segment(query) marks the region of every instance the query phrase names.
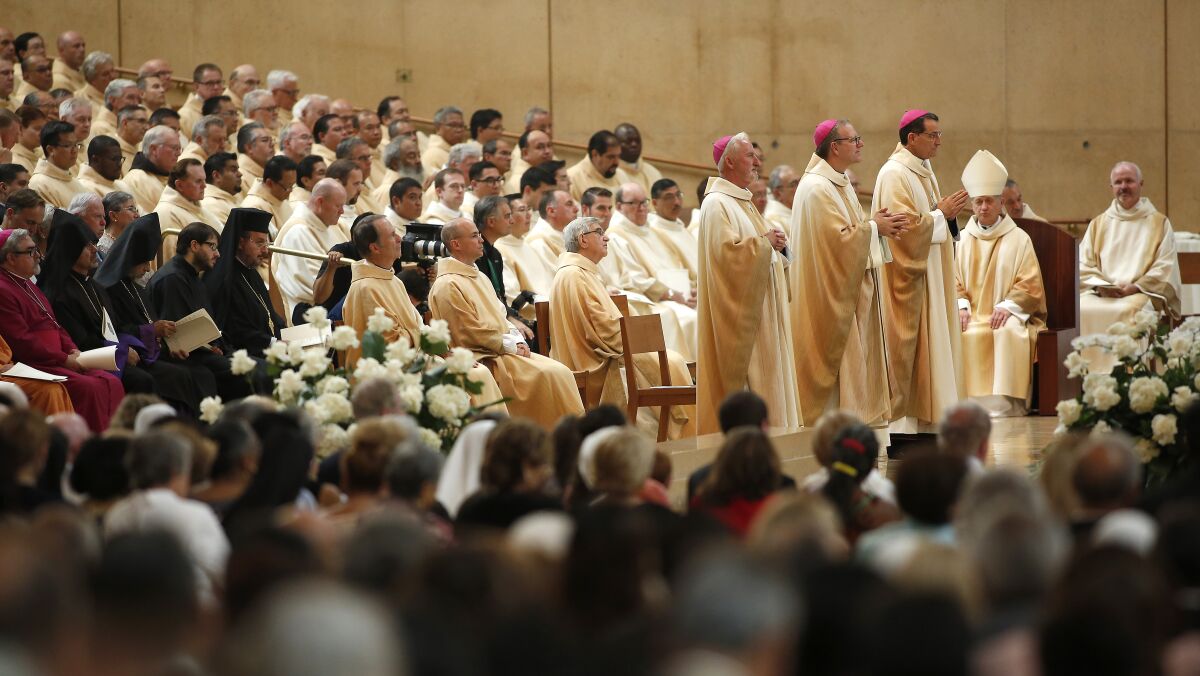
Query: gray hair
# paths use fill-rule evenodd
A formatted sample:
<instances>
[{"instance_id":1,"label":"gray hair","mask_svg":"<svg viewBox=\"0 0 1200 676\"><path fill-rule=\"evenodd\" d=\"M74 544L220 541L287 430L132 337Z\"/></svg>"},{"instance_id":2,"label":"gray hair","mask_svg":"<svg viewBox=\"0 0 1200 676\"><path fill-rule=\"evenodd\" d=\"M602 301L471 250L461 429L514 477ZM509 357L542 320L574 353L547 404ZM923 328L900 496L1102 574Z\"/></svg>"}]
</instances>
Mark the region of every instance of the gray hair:
<instances>
[{"instance_id":1,"label":"gray hair","mask_svg":"<svg viewBox=\"0 0 1200 676\"><path fill-rule=\"evenodd\" d=\"M367 145L364 140L356 136L348 136L338 143L335 152L336 159L348 159L354 148L360 144Z\"/></svg>"},{"instance_id":2,"label":"gray hair","mask_svg":"<svg viewBox=\"0 0 1200 676\"><path fill-rule=\"evenodd\" d=\"M117 190L108 193L104 196L102 201L105 213L105 217L106 225L110 224L109 214L112 212L122 208L135 199L129 192Z\"/></svg>"},{"instance_id":3,"label":"gray hair","mask_svg":"<svg viewBox=\"0 0 1200 676\"><path fill-rule=\"evenodd\" d=\"M181 437L161 431L151 431L140 435L133 437L126 454L126 468L129 474L131 486L135 489L147 489L168 484L174 477L189 474L191 461L191 445Z\"/></svg>"},{"instance_id":4,"label":"gray hair","mask_svg":"<svg viewBox=\"0 0 1200 676\"><path fill-rule=\"evenodd\" d=\"M385 147L382 153L382 161L386 168L393 170L398 170L403 144L406 139L403 137L398 137L391 140Z\"/></svg>"},{"instance_id":5,"label":"gray hair","mask_svg":"<svg viewBox=\"0 0 1200 676\"><path fill-rule=\"evenodd\" d=\"M794 170L790 165L779 165L773 169L770 173L768 181L768 188L773 191L781 187L783 174L787 170Z\"/></svg>"},{"instance_id":6,"label":"gray hair","mask_svg":"<svg viewBox=\"0 0 1200 676\"><path fill-rule=\"evenodd\" d=\"M745 651L765 637L793 636L801 621L801 606L790 584L764 566L751 561L746 554L735 551L725 551L700 560L682 576L671 617L675 633L686 647L701 647L725 654L736 654Z\"/></svg>"},{"instance_id":7,"label":"gray hair","mask_svg":"<svg viewBox=\"0 0 1200 676\"><path fill-rule=\"evenodd\" d=\"M746 132L739 132L732 136L718 160L717 165L719 175L723 168L723 162L726 157L735 143L741 143L748 146L752 146L751 140Z\"/></svg>"},{"instance_id":8,"label":"gray hair","mask_svg":"<svg viewBox=\"0 0 1200 676\"><path fill-rule=\"evenodd\" d=\"M257 89L246 93L243 98L243 105L244 113L247 117L253 112L259 109L274 105L274 96L270 91L262 89Z\"/></svg>"},{"instance_id":9,"label":"gray hair","mask_svg":"<svg viewBox=\"0 0 1200 676\"><path fill-rule=\"evenodd\" d=\"M1119 161L1114 165L1110 171L1110 178L1112 173L1123 167L1128 167L1133 169L1139 182L1143 181L1143 174L1141 169L1136 163L1129 161Z\"/></svg>"},{"instance_id":10,"label":"gray hair","mask_svg":"<svg viewBox=\"0 0 1200 676\"><path fill-rule=\"evenodd\" d=\"M582 235L590 229L592 225L600 224L601 220L595 217L587 216L583 216L572 220L564 229L562 235L566 252L578 253L580 246L579 246Z\"/></svg>"},{"instance_id":11,"label":"gray hair","mask_svg":"<svg viewBox=\"0 0 1200 676\"><path fill-rule=\"evenodd\" d=\"M392 497L407 500L412 500L419 496L421 487L426 484L436 484L442 472L443 462L442 455L422 442L417 435L413 435L399 444L392 453L385 471L385 482Z\"/></svg>"},{"instance_id":12,"label":"gray hair","mask_svg":"<svg viewBox=\"0 0 1200 676\"><path fill-rule=\"evenodd\" d=\"M974 455L980 446L989 438L992 425L988 412L975 402L964 401L947 408L939 425L938 443L942 450L955 455L966 456Z\"/></svg>"},{"instance_id":13,"label":"gray hair","mask_svg":"<svg viewBox=\"0 0 1200 676\"><path fill-rule=\"evenodd\" d=\"M27 238L32 239L32 235L27 229L14 229L9 237L0 247L0 262L7 262L7 257L11 254L16 253L21 241Z\"/></svg>"},{"instance_id":14,"label":"gray hair","mask_svg":"<svg viewBox=\"0 0 1200 676\"><path fill-rule=\"evenodd\" d=\"M462 110L454 106L444 106L436 111L433 117L433 124L436 126L440 126L444 124L449 116L455 114L462 116L463 114Z\"/></svg>"},{"instance_id":15,"label":"gray hair","mask_svg":"<svg viewBox=\"0 0 1200 676\"><path fill-rule=\"evenodd\" d=\"M110 54L100 51L94 51L86 55L86 56L80 68L80 71L86 80L90 81L95 75L98 68L105 64L114 64L114 59Z\"/></svg>"},{"instance_id":16,"label":"gray hair","mask_svg":"<svg viewBox=\"0 0 1200 676\"><path fill-rule=\"evenodd\" d=\"M299 124L299 133L309 132L308 128L303 123L298 120L296 120L284 126L280 131L279 144L281 149L292 137L292 130Z\"/></svg>"},{"instance_id":17,"label":"gray hair","mask_svg":"<svg viewBox=\"0 0 1200 676\"><path fill-rule=\"evenodd\" d=\"M171 128L164 125L159 125L149 129L143 137L142 146L142 151L147 154L154 147L160 146L165 143L173 136L178 139L178 134Z\"/></svg>"},{"instance_id":18,"label":"gray hair","mask_svg":"<svg viewBox=\"0 0 1200 676\"><path fill-rule=\"evenodd\" d=\"M525 127L528 129L536 117L540 115L548 115L549 111L543 108L535 106L530 108L525 115L524 118Z\"/></svg>"},{"instance_id":19,"label":"gray hair","mask_svg":"<svg viewBox=\"0 0 1200 676\"><path fill-rule=\"evenodd\" d=\"M293 114L296 119L302 118L308 107L319 101L329 102L329 98L320 94L310 94L300 98L293 107Z\"/></svg>"},{"instance_id":20,"label":"gray hair","mask_svg":"<svg viewBox=\"0 0 1200 676\"><path fill-rule=\"evenodd\" d=\"M59 112L60 118L66 118L86 108L90 113L92 110L92 104L87 100L80 97L72 97L63 101L59 106Z\"/></svg>"},{"instance_id":21,"label":"gray hair","mask_svg":"<svg viewBox=\"0 0 1200 676\"><path fill-rule=\"evenodd\" d=\"M1050 517L1050 509L1046 498L1040 487L1025 474L1007 469L989 469L966 481L955 510L954 521L955 531L959 544L969 548L978 542L983 533L1000 517L1014 513L1023 514L1035 519L1046 519Z\"/></svg>"},{"instance_id":22,"label":"gray hair","mask_svg":"<svg viewBox=\"0 0 1200 676\"><path fill-rule=\"evenodd\" d=\"M120 110L116 111L116 117L119 124L130 118L134 114L145 111L142 107L130 105L121 108Z\"/></svg>"},{"instance_id":23,"label":"gray hair","mask_svg":"<svg viewBox=\"0 0 1200 676\"><path fill-rule=\"evenodd\" d=\"M137 88L137 83L131 80L119 78L110 82L106 87L104 91L104 99L107 106L111 101L119 96L124 89L131 88Z\"/></svg>"},{"instance_id":24,"label":"gray hair","mask_svg":"<svg viewBox=\"0 0 1200 676\"><path fill-rule=\"evenodd\" d=\"M208 128L212 126L219 126L224 127L225 123L224 119L217 115L208 115L202 117L193 125L190 138L195 141L197 137L204 135Z\"/></svg>"},{"instance_id":25,"label":"gray hair","mask_svg":"<svg viewBox=\"0 0 1200 676\"><path fill-rule=\"evenodd\" d=\"M99 195L90 191L75 194L67 206L66 212L76 215L82 214L90 205L98 204L103 210L103 202Z\"/></svg>"},{"instance_id":26,"label":"gray hair","mask_svg":"<svg viewBox=\"0 0 1200 676\"><path fill-rule=\"evenodd\" d=\"M290 71L284 70L271 70L266 77L267 90L273 90L283 88L289 82L298 82L298 78L296 74Z\"/></svg>"},{"instance_id":27,"label":"gray hair","mask_svg":"<svg viewBox=\"0 0 1200 676\"><path fill-rule=\"evenodd\" d=\"M447 162L447 166L452 166L460 163L471 157L481 158L482 156L480 147L476 144L470 143L460 143L452 147L449 152Z\"/></svg>"}]
</instances>

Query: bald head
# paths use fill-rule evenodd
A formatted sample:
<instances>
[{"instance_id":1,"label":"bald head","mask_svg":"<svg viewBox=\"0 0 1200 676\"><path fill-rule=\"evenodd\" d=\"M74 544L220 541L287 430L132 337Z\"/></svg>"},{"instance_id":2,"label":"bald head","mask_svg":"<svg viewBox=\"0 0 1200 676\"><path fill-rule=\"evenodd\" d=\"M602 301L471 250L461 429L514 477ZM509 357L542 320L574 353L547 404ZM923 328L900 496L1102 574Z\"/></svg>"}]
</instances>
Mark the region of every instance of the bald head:
<instances>
[{"instance_id":1,"label":"bald head","mask_svg":"<svg viewBox=\"0 0 1200 676\"><path fill-rule=\"evenodd\" d=\"M975 456L981 461L986 459L991 428L990 414L978 404L970 401L965 401L948 408L939 426L938 442L941 449L945 452L962 457Z\"/></svg>"},{"instance_id":2,"label":"bald head","mask_svg":"<svg viewBox=\"0 0 1200 676\"><path fill-rule=\"evenodd\" d=\"M236 67L231 71L228 86L231 91L238 96L242 96L251 91L260 88L261 82L257 69L252 64L244 64Z\"/></svg>"},{"instance_id":3,"label":"bald head","mask_svg":"<svg viewBox=\"0 0 1200 676\"><path fill-rule=\"evenodd\" d=\"M15 44L14 43L15 37L11 30L0 26L0 58L15 62L16 58Z\"/></svg>"},{"instance_id":4,"label":"bald head","mask_svg":"<svg viewBox=\"0 0 1200 676\"><path fill-rule=\"evenodd\" d=\"M330 113L343 118L351 118L354 114L354 106L348 99L340 98L333 101L330 106Z\"/></svg>"},{"instance_id":5,"label":"bald head","mask_svg":"<svg viewBox=\"0 0 1200 676\"><path fill-rule=\"evenodd\" d=\"M308 202L308 207L325 225L332 225L336 223L342 214L347 200L347 193L345 188L337 179L325 178L317 182L313 187L311 196Z\"/></svg>"},{"instance_id":6,"label":"bald head","mask_svg":"<svg viewBox=\"0 0 1200 676\"><path fill-rule=\"evenodd\" d=\"M86 57L86 43L82 35L76 31L68 31L59 35L57 41L57 48L60 59L73 69L79 69Z\"/></svg>"},{"instance_id":7,"label":"bald head","mask_svg":"<svg viewBox=\"0 0 1200 676\"><path fill-rule=\"evenodd\" d=\"M1116 434L1110 434L1088 440L1081 450L1072 475L1072 483L1084 508L1096 514L1126 507L1136 499L1141 481L1141 467L1129 437Z\"/></svg>"},{"instance_id":8,"label":"bald head","mask_svg":"<svg viewBox=\"0 0 1200 676\"><path fill-rule=\"evenodd\" d=\"M443 241L449 246L450 242L459 238L466 232L467 226L472 223L464 218L456 218L443 225L441 233Z\"/></svg>"},{"instance_id":9,"label":"bald head","mask_svg":"<svg viewBox=\"0 0 1200 676\"><path fill-rule=\"evenodd\" d=\"M646 193L639 183L628 182L621 185L615 193L616 209L628 219L637 225L644 225L648 219L648 207Z\"/></svg>"}]
</instances>

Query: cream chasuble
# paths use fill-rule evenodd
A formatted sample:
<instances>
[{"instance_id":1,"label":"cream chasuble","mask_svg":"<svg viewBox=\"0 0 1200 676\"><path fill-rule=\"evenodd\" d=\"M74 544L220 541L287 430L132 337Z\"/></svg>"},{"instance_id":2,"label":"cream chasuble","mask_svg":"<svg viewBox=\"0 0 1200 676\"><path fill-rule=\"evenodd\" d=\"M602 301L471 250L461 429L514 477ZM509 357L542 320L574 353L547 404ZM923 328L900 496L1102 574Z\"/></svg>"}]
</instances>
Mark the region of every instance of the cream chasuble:
<instances>
[{"instance_id":1,"label":"cream chasuble","mask_svg":"<svg viewBox=\"0 0 1200 676\"><path fill-rule=\"evenodd\" d=\"M117 118L116 113L104 106L93 107L94 112L92 125L90 129L90 135L89 140L101 135L108 136L115 139L117 136Z\"/></svg>"},{"instance_id":2,"label":"cream chasuble","mask_svg":"<svg viewBox=\"0 0 1200 676\"><path fill-rule=\"evenodd\" d=\"M133 160L139 151L137 146L126 141L126 140L119 135L115 137L119 144L122 154L122 176L127 176L132 169Z\"/></svg>"},{"instance_id":3,"label":"cream chasuble","mask_svg":"<svg viewBox=\"0 0 1200 676\"><path fill-rule=\"evenodd\" d=\"M74 97L87 100L93 107L94 116L101 109L105 107L104 94L98 90L90 83L86 83L83 87L74 91ZM93 118L93 130L95 121Z\"/></svg>"},{"instance_id":4,"label":"cream chasuble","mask_svg":"<svg viewBox=\"0 0 1200 676\"><path fill-rule=\"evenodd\" d=\"M24 167L31 175L38 163L44 156L42 149L38 147L30 149L18 142L11 149L12 159L12 163L18 164Z\"/></svg>"},{"instance_id":5,"label":"cream chasuble","mask_svg":"<svg viewBox=\"0 0 1200 676\"><path fill-rule=\"evenodd\" d=\"M127 172L117 183L123 191L128 192L134 196L140 213L147 214L155 210L161 196L167 185L167 177L149 173L142 169L135 169Z\"/></svg>"},{"instance_id":6,"label":"cream chasuble","mask_svg":"<svg viewBox=\"0 0 1200 676\"><path fill-rule=\"evenodd\" d=\"M203 116L202 113L203 100L194 92L189 93L184 103L177 111L180 116L180 129L185 137L190 136L195 124Z\"/></svg>"},{"instance_id":7,"label":"cream chasuble","mask_svg":"<svg viewBox=\"0 0 1200 676\"><path fill-rule=\"evenodd\" d=\"M238 152L237 157L238 167L241 173L241 195L247 196L256 183L260 182L263 177L264 168L247 155Z\"/></svg>"},{"instance_id":8,"label":"cream chasuble","mask_svg":"<svg viewBox=\"0 0 1200 676\"><path fill-rule=\"evenodd\" d=\"M349 233L342 224L325 225L308 207L296 210L281 230L276 243L278 247L324 255L337 244L349 241ZM285 319L289 319L298 303L313 304L313 285L323 261L299 257L275 254L271 258L272 273L281 293L286 309Z\"/></svg>"},{"instance_id":9,"label":"cream chasuble","mask_svg":"<svg viewBox=\"0 0 1200 676\"><path fill-rule=\"evenodd\" d=\"M462 217L462 213L449 207L440 201L434 201L419 218L418 222L423 223L444 225L454 219Z\"/></svg>"},{"instance_id":10,"label":"cream chasuble","mask_svg":"<svg viewBox=\"0 0 1200 676\"><path fill-rule=\"evenodd\" d=\"M770 228L751 202L751 193L719 177L710 177L700 215L698 299L697 420L699 434L720 432L717 411L728 394L748 388L763 398L768 406L768 424L775 427L800 428L796 377L788 313L788 292L785 272L786 258L772 248L765 235Z\"/></svg>"},{"instance_id":11,"label":"cream chasuble","mask_svg":"<svg viewBox=\"0 0 1200 676\"><path fill-rule=\"evenodd\" d=\"M12 98L18 101L22 101L30 94L35 92L42 91L29 82L25 81L16 87L16 91Z\"/></svg>"},{"instance_id":12,"label":"cream chasuble","mask_svg":"<svg viewBox=\"0 0 1200 676\"><path fill-rule=\"evenodd\" d=\"M379 307L394 323L393 329L383 335L385 342L390 344L402 338L407 340L411 346L420 346L420 331L423 321L410 300L403 283L395 275L393 269L382 269L365 260L359 260L351 264L352 280L343 305L343 318L345 325L353 327L360 336L366 332L369 319ZM477 407L499 401L503 396L490 371L481 364L475 364L467 374L469 379L481 383L483 389L479 395L471 395L471 405ZM361 355L361 348L356 347L346 351L347 369L352 371ZM486 408L490 412L508 413L507 406L502 402Z\"/></svg>"},{"instance_id":13,"label":"cream chasuble","mask_svg":"<svg viewBox=\"0 0 1200 676\"><path fill-rule=\"evenodd\" d=\"M325 161L327 165L331 164L336 161L336 149L331 149L320 143L314 143L311 150L311 154L319 156Z\"/></svg>"},{"instance_id":14,"label":"cream chasuble","mask_svg":"<svg viewBox=\"0 0 1200 676\"><path fill-rule=\"evenodd\" d=\"M524 174L531 166L528 162L518 155L515 155L512 159L509 174L504 184L503 190L504 194L513 194L521 192L520 185L520 181Z\"/></svg>"},{"instance_id":15,"label":"cream chasuble","mask_svg":"<svg viewBox=\"0 0 1200 676\"><path fill-rule=\"evenodd\" d=\"M176 229L181 230L193 222L203 222L215 228L219 235L223 230L224 221L218 219L211 213L202 208L201 204L192 202L184 197L174 189L168 186L163 191L159 201L153 211L159 214L159 218L161 230ZM173 234L163 234L161 248L164 262L175 255L177 236Z\"/></svg>"},{"instance_id":16,"label":"cream chasuble","mask_svg":"<svg viewBox=\"0 0 1200 676\"><path fill-rule=\"evenodd\" d=\"M962 340L965 396L979 398L987 410L1003 413L1009 410L1020 413L1027 405L1031 392L1032 367L1036 359L1037 334L1045 327L1046 303L1040 268L1030 237L1006 216L991 227L983 228L973 216L968 223L956 248L955 267L959 307L969 309L970 319ZM998 307L1013 313L1000 329L993 330L990 325L991 316ZM995 397L1004 397L1020 401L1022 405L1015 409Z\"/></svg>"},{"instance_id":17,"label":"cream chasuble","mask_svg":"<svg viewBox=\"0 0 1200 676\"><path fill-rule=\"evenodd\" d=\"M1079 246L1080 264L1080 335L1105 333L1108 327L1117 322L1129 322L1138 311L1151 307L1158 312L1178 319L1181 308L1181 285L1173 229L1167 217L1158 211L1148 199L1143 197L1133 209L1127 211L1115 199L1107 210L1092 220ZM1103 298L1096 294L1097 287L1118 286L1131 283L1136 285L1142 292L1121 298Z\"/></svg>"},{"instance_id":18,"label":"cream chasuble","mask_svg":"<svg viewBox=\"0 0 1200 676\"><path fill-rule=\"evenodd\" d=\"M1024 203L1022 214L1018 218L1037 220L1044 222L1049 222L1042 217L1034 212L1032 208L1028 203Z\"/></svg>"},{"instance_id":19,"label":"cream chasuble","mask_svg":"<svg viewBox=\"0 0 1200 676\"><path fill-rule=\"evenodd\" d=\"M66 209L75 195L89 191L66 171L42 158L35 166L29 182L29 188L35 191L49 204L59 209Z\"/></svg>"},{"instance_id":20,"label":"cream chasuble","mask_svg":"<svg viewBox=\"0 0 1200 676\"><path fill-rule=\"evenodd\" d=\"M357 213L362 214L369 213L378 214L382 214L385 207L389 202L377 202L368 190L366 184L364 183L356 200L355 204Z\"/></svg>"},{"instance_id":21,"label":"cream chasuble","mask_svg":"<svg viewBox=\"0 0 1200 676\"><path fill-rule=\"evenodd\" d=\"M259 209L272 214L272 220L270 228L272 234L276 236L284 224L288 222L292 214L291 204L283 200L276 199L264 183L259 181L242 202L241 207Z\"/></svg>"},{"instance_id":22,"label":"cream chasuble","mask_svg":"<svg viewBox=\"0 0 1200 676\"><path fill-rule=\"evenodd\" d=\"M88 85L81 71L71 67L60 59L54 59L52 66L52 84L51 89L65 89L71 92L76 92Z\"/></svg>"},{"instance_id":23,"label":"cream chasuble","mask_svg":"<svg viewBox=\"0 0 1200 676\"><path fill-rule=\"evenodd\" d=\"M509 235L497 239L494 245L500 252L504 259L505 293L507 303L511 305L517 294L524 290L528 290L543 296L548 296L554 276L553 270L546 265L544 259L528 245L524 238Z\"/></svg>"},{"instance_id":24,"label":"cream chasuble","mask_svg":"<svg viewBox=\"0 0 1200 676\"><path fill-rule=\"evenodd\" d=\"M80 169L77 180L84 188L93 192L102 198L110 192L119 190L115 182L107 180L97 172L89 165L83 165Z\"/></svg>"},{"instance_id":25,"label":"cream chasuble","mask_svg":"<svg viewBox=\"0 0 1200 676\"><path fill-rule=\"evenodd\" d=\"M624 362L619 310L610 297L593 262L578 253L564 253L559 260L560 266L554 277L550 298L551 357L561 362L573 371L587 371L589 382L600 386L600 403L612 404L624 410L628 403L625 379L621 372ZM657 354L646 353L634 355L638 383L641 387L662 385ZM695 434L695 407L673 407L668 438L674 439ZM670 378L668 385L692 385L691 377L685 360L677 353L668 350ZM657 438L659 408L639 408L637 426Z\"/></svg>"},{"instance_id":26,"label":"cream chasuble","mask_svg":"<svg viewBox=\"0 0 1200 676\"><path fill-rule=\"evenodd\" d=\"M669 286L657 278L658 272L670 269L687 270L686 261L677 258L647 226L638 226L614 210L606 234L609 239L609 257L616 257L621 275L620 288L640 294L654 303L662 321L667 345L690 361L695 359L698 353L697 336L697 310L686 305L663 298L672 291Z\"/></svg>"},{"instance_id":27,"label":"cream chasuble","mask_svg":"<svg viewBox=\"0 0 1200 676\"><path fill-rule=\"evenodd\" d=\"M891 244L893 261L883 267L882 302L892 393L892 434L934 433L942 411L962 399L961 340L954 300L953 242L943 213L935 210L940 191L930 165L899 144L878 174L871 209L872 214L885 207L893 214L909 215L910 229Z\"/></svg>"},{"instance_id":28,"label":"cream chasuble","mask_svg":"<svg viewBox=\"0 0 1200 676\"><path fill-rule=\"evenodd\" d=\"M311 191L303 188L298 182L289 194L288 201L292 206L294 211L297 205L306 205L311 198Z\"/></svg>"},{"instance_id":29,"label":"cream chasuble","mask_svg":"<svg viewBox=\"0 0 1200 676\"><path fill-rule=\"evenodd\" d=\"M370 176L364 183L364 190L368 190L373 196L383 184L382 182L386 180L388 169L384 164L382 158L382 150L383 148L382 143L371 150L371 171ZM388 200L377 200L375 201L386 204ZM390 188L390 182L387 187Z\"/></svg>"},{"instance_id":30,"label":"cream chasuble","mask_svg":"<svg viewBox=\"0 0 1200 676\"><path fill-rule=\"evenodd\" d=\"M689 277L694 285L697 276L698 268L698 243L694 235L688 231L686 226L681 220L669 221L653 213L648 215L648 223L651 230L658 238L664 248L670 252L675 260L681 261L689 273Z\"/></svg>"},{"instance_id":31,"label":"cream chasuble","mask_svg":"<svg viewBox=\"0 0 1200 676\"><path fill-rule=\"evenodd\" d=\"M190 141L179 157L180 160L187 159L195 159L203 163L207 161L208 155L200 144L194 141Z\"/></svg>"},{"instance_id":32,"label":"cream chasuble","mask_svg":"<svg viewBox=\"0 0 1200 676\"><path fill-rule=\"evenodd\" d=\"M883 265L882 250L874 223L867 220L847 178L814 153L797 188L791 220L785 231L794 257L789 273L792 302L790 312L801 418L806 428L814 425L826 409L847 409L868 424L883 425L889 421L890 395L880 301L879 268Z\"/></svg>"},{"instance_id":33,"label":"cream chasuble","mask_svg":"<svg viewBox=\"0 0 1200 676\"><path fill-rule=\"evenodd\" d=\"M237 197L210 183L205 185L204 195L200 203L202 207L221 223L225 223L228 219L231 210L238 206Z\"/></svg>"},{"instance_id":34,"label":"cream chasuble","mask_svg":"<svg viewBox=\"0 0 1200 676\"><path fill-rule=\"evenodd\" d=\"M556 229L547 221L539 217L525 237L526 244L542 259L550 273L551 279L556 268L558 257L566 251L562 231Z\"/></svg>"},{"instance_id":35,"label":"cream chasuble","mask_svg":"<svg viewBox=\"0 0 1200 676\"><path fill-rule=\"evenodd\" d=\"M509 398L508 407L513 416L526 417L548 429L552 428L564 414L580 415L584 411L573 374L565 365L533 352L527 357L505 352L504 337L512 328L489 280L473 265L467 265L451 257L439 260L438 275L430 291L429 302L433 317L446 320L449 324L453 345L470 349L490 366L501 391Z\"/></svg>"},{"instance_id":36,"label":"cream chasuble","mask_svg":"<svg viewBox=\"0 0 1200 676\"><path fill-rule=\"evenodd\" d=\"M614 197L620 185L629 181L628 176L618 167L613 177L606 178L599 172L589 157L586 156L577 163L567 169L567 175L570 181L570 193L573 199L577 202L581 201L583 193L590 188L595 187L605 188L613 192Z\"/></svg>"},{"instance_id":37,"label":"cream chasuble","mask_svg":"<svg viewBox=\"0 0 1200 676\"><path fill-rule=\"evenodd\" d=\"M400 217L391 207L387 207L383 214L387 220L393 227L398 234L402 237L406 234L408 225L414 221Z\"/></svg>"},{"instance_id":38,"label":"cream chasuble","mask_svg":"<svg viewBox=\"0 0 1200 676\"><path fill-rule=\"evenodd\" d=\"M768 201L763 213L764 218L768 224L785 232L789 233L791 232L793 217L792 210L792 205L786 205L776 200L772 199Z\"/></svg>"},{"instance_id":39,"label":"cream chasuble","mask_svg":"<svg viewBox=\"0 0 1200 676\"><path fill-rule=\"evenodd\" d=\"M473 222L474 222L474 208L477 204L480 198L472 192L468 190L464 195L460 210L464 217Z\"/></svg>"},{"instance_id":40,"label":"cream chasuble","mask_svg":"<svg viewBox=\"0 0 1200 676\"><path fill-rule=\"evenodd\" d=\"M642 187L648 197L651 193L651 188L655 182L663 178L662 174L655 166L648 162L643 157L634 163L625 162L624 160L620 160L618 165L620 169L625 175L627 181L637 183Z\"/></svg>"},{"instance_id":41,"label":"cream chasuble","mask_svg":"<svg viewBox=\"0 0 1200 676\"><path fill-rule=\"evenodd\" d=\"M429 136L429 141L427 147L421 152L421 162L427 175L431 175L442 169L446 164L451 146L445 139L438 134L433 134Z\"/></svg>"}]
</instances>

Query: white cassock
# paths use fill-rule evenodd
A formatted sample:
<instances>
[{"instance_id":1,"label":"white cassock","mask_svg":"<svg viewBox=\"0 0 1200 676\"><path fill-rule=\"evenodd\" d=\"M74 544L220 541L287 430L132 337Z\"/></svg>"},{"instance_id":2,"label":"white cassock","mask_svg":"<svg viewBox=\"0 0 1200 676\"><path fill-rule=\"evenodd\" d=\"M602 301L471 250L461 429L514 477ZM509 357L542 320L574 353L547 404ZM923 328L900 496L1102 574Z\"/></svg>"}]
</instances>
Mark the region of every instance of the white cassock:
<instances>
[{"instance_id":1,"label":"white cassock","mask_svg":"<svg viewBox=\"0 0 1200 676\"><path fill-rule=\"evenodd\" d=\"M417 222L432 224L445 224L455 219L463 216L462 212L452 209L440 201L434 201L419 218Z\"/></svg>"},{"instance_id":2,"label":"white cassock","mask_svg":"<svg viewBox=\"0 0 1200 676\"><path fill-rule=\"evenodd\" d=\"M325 225L309 208L295 209L291 217L281 230L276 244L280 247L324 255L334 246L350 240L349 232L340 222L331 226ZM285 319L290 319L296 305L300 303L312 305L314 285L323 261L275 253L271 258L272 273L281 293L286 312Z\"/></svg>"},{"instance_id":3,"label":"white cassock","mask_svg":"<svg viewBox=\"0 0 1200 676\"><path fill-rule=\"evenodd\" d=\"M771 225L785 232L789 232L791 227L792 219L792 209L791 205L786 205L776 200L772 199L768 201L763 213L764 219Z\"/></svg>"},{"instance_id":4,"label":"white cassock","mask_svg":"<svg viewBox=\"0 0 1200 676\"><path fill-rule=\"evenodd\" d=\"M677 258L683 261L691 279L694 283L698 269L698 242L695 237L681 220L670 221L656 214L649 214L648 221L651 230L672 253Z\"/></svg>"}]
</instances>

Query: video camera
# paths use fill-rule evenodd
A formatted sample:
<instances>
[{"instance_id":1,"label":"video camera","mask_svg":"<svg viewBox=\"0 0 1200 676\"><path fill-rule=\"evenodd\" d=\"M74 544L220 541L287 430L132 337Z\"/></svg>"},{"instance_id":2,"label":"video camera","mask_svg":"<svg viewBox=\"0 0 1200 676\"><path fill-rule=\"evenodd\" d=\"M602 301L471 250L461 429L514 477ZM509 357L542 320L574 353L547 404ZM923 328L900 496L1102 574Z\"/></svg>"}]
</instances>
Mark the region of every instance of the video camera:
<instances>
[{"instance_id":1,"label":"video camera","mask_svg":"<svg viewBox=\"0 0 1200 676\"><path fill-rule=\"evenodd\" d=\"M450 256L449 251L442 241L441 236L442 225L436 224L411 223L406 226L406 232L401 241L401 254L399 260L403 263L416 263L424 268L432 265L437 258Z\"/></svg>"}]
</instances>

